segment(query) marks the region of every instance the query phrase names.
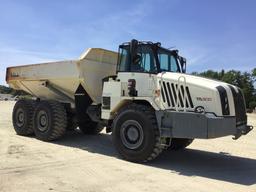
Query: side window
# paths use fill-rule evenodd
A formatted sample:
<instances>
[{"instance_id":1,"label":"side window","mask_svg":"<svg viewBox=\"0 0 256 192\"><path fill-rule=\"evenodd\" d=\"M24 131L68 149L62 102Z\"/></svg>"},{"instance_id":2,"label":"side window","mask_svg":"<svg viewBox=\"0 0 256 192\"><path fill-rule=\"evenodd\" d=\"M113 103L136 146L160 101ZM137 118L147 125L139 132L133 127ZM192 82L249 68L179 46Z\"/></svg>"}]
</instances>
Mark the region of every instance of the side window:
<instances>
[{"instance_id":1,"label":"side window","mask_svg":"<svg viewBox=\"0 0 256 192\"><path fill-rule=\"evenodd\" d=\"M178 68L176 59L172 56L171 57L171 71L174 72L179 72L179 69Z\"/></svg>"},{"instance_id":2,"label":"side window","mask_svg":"<svg viewBox=\"0 0 256 192\"><path fill-rule=\"evenodd\" d=\"M137 50L137 55L135 55L132 63L131 64L131 71L136 72L144 72L155 73L156 71L155 62L152 49L150 47L146 46L139 46Z\"/></svg>"},{"instance_id":3,"label":"side window","mask_svg":"<svg viewBox=\"0 0 256 192\"><path fill-rule=\"evenodd\" d=\"M145 71L149 72L151 68L151 63L150 65L151 61L150 54L148 53L142 53L142 67L144 70Z\"/></svg>"},{"instance_id":4,"label":"side window","mask_svg":"<svg viewBox=\"0 0 256 192\"><path fill-rule=\"evenodd\" d=\"M169 56L166 54L159 54L158 57L160 63L161 63L160 67L161 65L161 70L165 71L169 71L169 67L170 69L169 64Z\"/></svg>"},{"instance_id":5,"label":"side window","mask_svg":"<svg viewBox=\"0 0 256 192\"><path fill-rule=\"evenodd\" d=\"M177 61L174 56L169 53L165 51L160 50L158 53L158 58L160 65L160 70L162 71L179 72L179 69Z\"/></svg>"},{"instance_id":6,"label":"side window","mask_svg":"<svg viewBox=\"0 0 256 192\"><path fill-rule=\"evenodd\" d=\"M121 71L128 71L129 69L129 64L128 53L127 49L123 49L125 48L121 49L120 49L119 64L118 70Z\"/></svg>"}]
</instances>

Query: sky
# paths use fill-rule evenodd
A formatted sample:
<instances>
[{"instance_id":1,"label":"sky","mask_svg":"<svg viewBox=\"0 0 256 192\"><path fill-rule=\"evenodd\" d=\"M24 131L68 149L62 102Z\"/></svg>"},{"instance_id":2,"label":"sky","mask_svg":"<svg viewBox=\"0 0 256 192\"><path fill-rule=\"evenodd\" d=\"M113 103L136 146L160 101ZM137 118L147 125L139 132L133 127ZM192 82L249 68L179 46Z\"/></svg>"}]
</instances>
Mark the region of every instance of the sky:
<instances>
[{"instance_id":1,"label":"sky","mask_svg":"<svg viewBox=\"0 0 256 192\"><path fill-rule=\"evenodd\" d=\"M103 48L117 51L119 44L130 41L131 39L148 40L155 42L161 42L164 47L168 48L173 47L178 50L181 55L187 58L187 72L199 72L210 69L218 71L222 69L228 70L232 69L244 71L251 71L256 65L256 1L252 0L157 0L117 0L95 0L91 1L81 0L45 0L41 1L33 0L0 0L0 84L5 84L5 73L6 67L19 65L78 58L81 53L88 48L93 47Z\"/></svg>"}]
</instances>

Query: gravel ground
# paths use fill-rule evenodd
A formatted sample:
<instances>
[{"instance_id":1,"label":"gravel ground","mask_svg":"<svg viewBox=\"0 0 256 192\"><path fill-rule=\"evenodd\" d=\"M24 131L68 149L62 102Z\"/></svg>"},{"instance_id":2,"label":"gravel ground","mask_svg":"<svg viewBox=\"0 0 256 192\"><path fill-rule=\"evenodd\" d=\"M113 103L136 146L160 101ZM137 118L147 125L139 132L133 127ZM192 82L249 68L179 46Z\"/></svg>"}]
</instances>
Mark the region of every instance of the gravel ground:
<instances>
[{"instance_id":1,"label":"gravel ground","mask_svg":"<svg viewBox=\"0 0 256 192\"><path fill-rule=\"evenodd\" d=\"M17 136L12 128L11 115L14 102L8 102L0 101L0 192L37 191L35 192L48 191L76 191L89 192L114 191L119 192L150 191L205 191L209 192L224 191L256 191L256 135L255 130L235 141L231 139L231 136L212 140L195 140L189 148L183 151L177 152L166 151L154 161L146 164L137 164L124 161L119 158L111 142L111 135L103 133L97 136L85 136L78 132L69 132L64 138L59 141L50 143L43 142L31 137L25 137ZM249 114L249 124L256 126L256 114Z\"/></svg>"}]
</instances>

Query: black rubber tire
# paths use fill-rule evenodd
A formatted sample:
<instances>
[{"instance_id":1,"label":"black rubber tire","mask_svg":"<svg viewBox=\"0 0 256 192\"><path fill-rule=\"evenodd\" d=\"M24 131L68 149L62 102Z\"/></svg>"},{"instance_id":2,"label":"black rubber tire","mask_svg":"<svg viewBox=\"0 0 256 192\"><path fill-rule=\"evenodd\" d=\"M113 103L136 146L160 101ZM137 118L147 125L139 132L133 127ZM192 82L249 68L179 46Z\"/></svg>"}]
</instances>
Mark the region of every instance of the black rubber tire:
<instances>
[{"instance_id":1,"label":"black rubber tire","mask_svg":"<svg viewBox=\"0 0 256 192\"><path fill-rule=\"evenodd\" d=\"M98 134L103 130L104 126L103 126L99 123L92 121L88 115L85 115L85 116L82 122L78 122L79 128L81 132L87 135L94 135Z\"/></svg>"},{"instance_id":2,"label":"black rubber tire","mask_svg":"<svg viewBox=\"0 0 256 192\"><path fill-rule=\"evenodd\" d=\"M182 150L184 149L192 143L194 139L180 138L175 138L171 139L171 144L169 148L171 150Z\"/></svg>"},{"instance_id":3,"label":"black rubber tire","mask_svg":"<svg viewBox=\"0 0 256 192\"><path fill-rule=\"evenodd\" d=\"M14 129L18 136L19 135L26 136L31 135L34 133L33 128L33 116L35 109L35 101L31 100L23 99L17 101L13 109L12 116L12 121ZM22 113L23 115L23 120L21 120L17 117Z\"/></svg>"},{"instance_id":4,"label":"black rubber tire","mask_svg":"<svg viewBox=\"0 0 256 192\"><path fill-rule=\"evenodd\" d=\"M47 141L51 141L56 140L62 137L65 133L67 125L67 114L65 109L63 105L60 103L56 101L42 101L40 102L39 102L35 110L33 121L33 126L34 132L36 136L39 140ZM42 125L42 123L40 123L40 118L42 119L43 114L45 116L46 120L46 125ZM44 128L45 130L42 129Z\"/></svg>"},{"instance_id":5,"label":"black rubber tire","mask_svg":"<svg viewBox=\"0 0 256 192\"><path fill-rule=\"evenodd\" d=\"M126 160L134 162L146 162L154 159L162 152L163 148L160 144L159 130L157 126L157 123L154 111L151 107L143 105L137 104L131 104L122 109L116 117L113 122L113 127L112 134L113 142L117 150L122 157ZM132 148L127 148L121 138L121 134L122 126L129 121L133 121L139 123L140 126L143 133L142 140L141 144L137 148L131 149Z\"/></svg>"}]
</instances>

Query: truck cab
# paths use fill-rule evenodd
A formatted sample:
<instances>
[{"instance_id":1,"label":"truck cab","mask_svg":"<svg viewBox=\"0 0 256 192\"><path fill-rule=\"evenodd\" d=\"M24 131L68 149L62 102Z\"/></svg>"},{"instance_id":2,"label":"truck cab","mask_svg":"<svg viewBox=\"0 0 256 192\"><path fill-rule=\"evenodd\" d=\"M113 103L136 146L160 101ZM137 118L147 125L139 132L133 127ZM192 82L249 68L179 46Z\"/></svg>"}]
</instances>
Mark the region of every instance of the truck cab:
<instances>
[{"instance_id":1,"label":"truck cab","mask_svg":"<svg viewBox=\"0 0 256 192\"><path fill-rule=\"evenodd\" d=\"M233 135L235 139L251 131L252 127L247 125L246 111L243 94L239 88L226 83L186 74L186 59L180 56L177 50L171 50L163 48L160 43L144 42L133 41L119 45L119 52L116 76L109 78L104 84L103 88L101 118L107 120L113 121L110 131L112 132L115 144L120 154L127 159L131 160L140 158L125 156L143 148L146 132L153 129L156 133L151 135L151 137L158 138L151 150L160 151L165 148L179 149L184 148L190 144L196 138L207 139ZM152 153L142 160L149 159L157 155ZM152 115L147 116L147 113Z\"/></svg>"},{"instance_id":2,"label":"truck cab","mask_svg":"<svg viewBox=\"0 0 256 192\"><path fill-rule=\"evenodd\" d=\"M167 72L182 73L186 73L186 59L178 55L178 50L169 50L161 47L161 43L143 42L139 42L136 40L132 40L131 42L120 45L119 48L118 60L116 76L114 78L110 77L110 82L104 84L103 92L103 96L112 95L112 94L117 95L115 91L110 88L105 86L114 86L116 83L116 86L120 85L121 91L119 96L129 100L145 100L155 106L153 108L157 108L156 104L153 97L159 95L160 95L160 90L157 85L157 74L163 74ZM112 106L110 107L115 108L114 104L115 102L113 98ZM104 106L104 102L102 102L103 108L107 108ZM112 115L109 114L107 118L108 118ZM107 101L106 97L103 98Z\"/></svg>"}]
</instances>

